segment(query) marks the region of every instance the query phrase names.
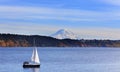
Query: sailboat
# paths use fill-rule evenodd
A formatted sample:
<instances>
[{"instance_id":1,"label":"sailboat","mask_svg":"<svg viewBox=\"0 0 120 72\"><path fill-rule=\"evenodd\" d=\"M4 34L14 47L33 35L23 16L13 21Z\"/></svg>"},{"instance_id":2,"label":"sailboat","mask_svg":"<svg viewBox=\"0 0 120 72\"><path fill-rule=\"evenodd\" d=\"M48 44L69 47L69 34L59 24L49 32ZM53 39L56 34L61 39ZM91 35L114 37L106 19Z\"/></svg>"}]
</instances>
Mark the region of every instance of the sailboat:
<instances>
[{"instance_id":1,"label":"sailboat","mask_svg":"<svg viewBox=\"0 0 120 72\"><path fill-rule=\"evenodd\" d=\"M23 68L39 68L40 66L40 62L37 50L36 46L33 50L32 57L31 58L31 62L25 61L23 64Z\"/></svg>"}]
</instances>

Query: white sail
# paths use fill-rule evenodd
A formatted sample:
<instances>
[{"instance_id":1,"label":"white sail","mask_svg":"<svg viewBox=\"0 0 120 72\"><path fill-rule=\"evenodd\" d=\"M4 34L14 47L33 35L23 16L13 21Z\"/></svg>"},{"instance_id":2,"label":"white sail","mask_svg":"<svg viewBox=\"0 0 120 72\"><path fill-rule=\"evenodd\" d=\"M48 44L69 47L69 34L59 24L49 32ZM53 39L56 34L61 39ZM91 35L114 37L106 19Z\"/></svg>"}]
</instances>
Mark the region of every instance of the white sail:
<instances>
[{"instance_id":1,"label":"white sail","mask_svg":"<svg viewBox=\"0 0 120 72\"><path fill-rule=\"evenodd\" d=\"M36 63L39 64L40 64L39 56L38 55L37 48L34 48L33 51L31 59L31 61Z\"/></svg>"},{"instance_id":2,"label":"white sail","mask_svg":"<svg viewBox=\"0 0 120 72\"><path fill-rule=\"evenodd\" d=\"M35 48L35 63L41 64L40 63L39 56L38 55L37 48Z\"/></svg>"}]
</instances>

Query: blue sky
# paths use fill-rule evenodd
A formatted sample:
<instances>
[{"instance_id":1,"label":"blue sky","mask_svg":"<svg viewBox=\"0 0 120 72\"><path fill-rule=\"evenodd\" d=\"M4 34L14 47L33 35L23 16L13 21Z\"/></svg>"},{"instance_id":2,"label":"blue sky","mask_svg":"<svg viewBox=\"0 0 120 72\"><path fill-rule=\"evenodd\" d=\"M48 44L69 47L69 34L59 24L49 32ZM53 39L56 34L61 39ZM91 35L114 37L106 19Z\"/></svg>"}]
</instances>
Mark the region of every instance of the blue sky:
<instances>
[{"instance_id":1,"label":"blue sky","mask_svg":"<svg viewBox=\"0 0 120 72\"><path fill-rule=\"evenodd\" d=\"M120 39L120 23L120 0L1 0L0 3L0 33L8 33L23 34L34 35L32 34L43 35L50 35L56 31L60 29L67 29L79 35L80 38L91 39Z\"/></svg>"}]
</instances>

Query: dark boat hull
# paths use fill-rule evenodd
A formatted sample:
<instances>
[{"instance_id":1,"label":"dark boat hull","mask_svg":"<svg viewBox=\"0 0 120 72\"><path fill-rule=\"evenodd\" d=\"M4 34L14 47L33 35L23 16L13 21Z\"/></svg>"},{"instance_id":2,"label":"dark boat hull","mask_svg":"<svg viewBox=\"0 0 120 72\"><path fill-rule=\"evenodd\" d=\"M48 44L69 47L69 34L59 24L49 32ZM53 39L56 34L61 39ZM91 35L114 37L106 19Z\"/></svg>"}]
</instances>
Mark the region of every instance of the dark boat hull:
<instances>
[{"instance_id":1,"label":"dark boat hull","mask_svg":"<svg viewBox=\"0 0 120 72\"><path fill-rule=\"evenodd\" d=\"M40 68L40 65L32 65L28 64L30 65L23 65L23 68Z\"/></svg>"}]
</instances>

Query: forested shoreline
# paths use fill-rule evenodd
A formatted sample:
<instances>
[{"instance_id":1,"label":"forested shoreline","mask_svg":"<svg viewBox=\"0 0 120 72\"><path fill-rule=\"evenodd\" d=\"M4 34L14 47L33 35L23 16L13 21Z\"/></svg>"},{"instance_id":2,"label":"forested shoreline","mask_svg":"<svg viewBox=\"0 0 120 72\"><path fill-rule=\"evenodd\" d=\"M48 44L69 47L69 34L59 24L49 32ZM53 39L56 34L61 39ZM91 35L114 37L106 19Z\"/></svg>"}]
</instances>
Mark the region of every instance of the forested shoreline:
<instances>
[{"instance_id":1,"label":"forested shoreline","mask_svg":"<svg viewBox=\"0 0 120 72\"><path fill-rule=\"evenodd\" d=\"M78 40L68 39L56 39L48 36L32 35L26 35L10 34L0 34L0 47L31 47L35 46L40 47L120 47L120 40L95 40L97 39L92 40L88 40L82 39ZM34 45L34 41L35 39L35 43Z\"/></svg>"}]
</instances>

